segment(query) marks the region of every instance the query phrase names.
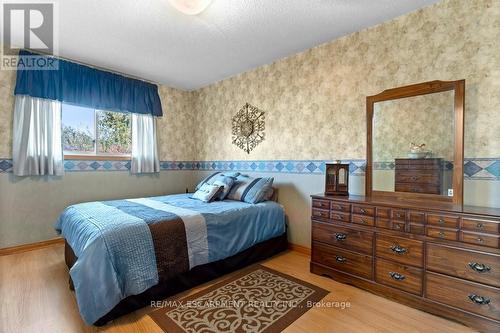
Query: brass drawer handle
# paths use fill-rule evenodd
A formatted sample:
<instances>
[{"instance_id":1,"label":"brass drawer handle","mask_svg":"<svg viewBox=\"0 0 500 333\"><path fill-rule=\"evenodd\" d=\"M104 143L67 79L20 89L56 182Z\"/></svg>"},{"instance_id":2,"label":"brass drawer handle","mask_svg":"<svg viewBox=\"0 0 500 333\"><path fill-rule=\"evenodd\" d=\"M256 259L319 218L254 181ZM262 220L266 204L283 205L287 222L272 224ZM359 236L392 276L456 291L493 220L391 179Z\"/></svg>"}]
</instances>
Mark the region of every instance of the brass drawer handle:
<instances>
[{"instance_id":1,"label":"brass drawer handle","mask_svg":"<svg viewBox=\"0 0 500 333\"><path fill-rule=\"evenodd\" d=\"M337 205L332 207L334 208L332 209L341 210L342 210L342 206Z\"/></svg>"},{"instance_id":2,"label":"brass drawer handle","mask_svg":"<svg viewBox=\"0 0 500 333\"><path fill-rule=\"evenodd\" d=\"M473 294L471 294L468 296L471 301L476 304L481 305L486 305L490 304L491 300L488 298L481 296Z\"/></svg>"},{"instance_id":3,"label":"brass drawer handle","mask_svg":"<svg viewBox=\"0 0 500 333\"><path fill-rule=\"evenodd\" d=\"M482 243L485 241L480 237L478 237L477 240L478 243Z\"/></svg>"},{"instance_id":4,"label":"brass drawer handle","mask_svg":"<svg viewBox=\"0 0 500 333\"><path fill-rule=\"evenodd\" d=\"M470 268L476 272L481 273L486 273L491 271L491 267L488 266L484 264L473 262L469 262L468 265Z\"/></svg>"},{"instance_id":5,"label":"brass drawer handle","mask_svg":"<svg viewBox=\"0 0 500 333\"><path fill-rule=\"evenodd\" d=\"M360 222L363 224L367 224L367 221L363 220L365 219L360 219Z\"/></svg>"},{"instance_id":6,"label":"brass drawer handle","mask_svg":"<svg viewBox=\"0 0 500 333\"><path fill-rule=\"evenodd\" d=\"M363 215L364 214L366 213L365 209L361 208L360 211Z\"/></svg>"},{"instance_id":7,"label":"brass drawer handle","mask_svg":"<svg viewBox=\"0 0 500 333\"><path fill-rule=\"evenodd\" d=\"M477 223L476 227L479 229L483 229L484 228L484 224L482 223Z\"/></svg>"},{"instance_id":8,"label":"brass drawer handle","mask_svg":"<svg viewBox=\"0 0 500 333\"><path fill-rule=\"evenodd\" d=\"M336 240L341 241L345 240L347 237L347 235L343 233L339 233L335 234L335 236Z\"/></svg>"},{"instance_id":9,"label":"brass drawer handle","mask_svg":"<svg viewBox=\"0 0 500 333\"><path fill-rule=\"evenodd\" d=\"M445 238L446 235L445 232L441 231L438 233L438 236L441 238Z\"/></svg>"},{"instance_id":10,"label":"brass drawer handle","mask_svg":"<svg viewBox=\"0 0 500 333\"><path fill-rule=\"evenodd\" d=\"M402 214L398 213L396 214L397 218L401 218L402 216Z\"/></svg>"},{"instance_id":11,"label":"brass drawer handle","mask_svg":"<svg viewBox=\"0 0 500 333\"><path fill-rule=\"evenodd\" d=\"M445 222L441 217L438 221L438 224L443 225L445 224Z\"/></svg>"},{"instance_id":12,"label":"brass drawer handle","mask_svg":"<svg viewBox=\"0 0 500 333\"><path fill-rule=\"evenodd\" d=\"M401 227L399 224L395 224L394 227L394 229L398 230L402 228Z\"/></svg>"},{"instance_id":13,"label":"brass drawer handle","mask_svg":"<svg viewBox=\"0 0 500 333\"><path fill-rule=\"evenodd\" d=\"M401 245L395 244L390 247L390 248L393 252L399 255L406 254L408 253L408 249L400 246Z\"/></svg>"},{"instance_id":14,"label":"brass drawer handle","mask_svg":"<svg viewBox=\"0 0 500 333\"><path fill-rule=\"evenodd\" d=\"M334 220L335 219L342 220L341 216L339 215L333 215Z\"/></svg>"},{"instance_id":15,"label":"brass drawer handle","mask_svg":"<svg viewBox=\"0 0 500 333\"><path fill-rule=\"evenodd\" d=\"M344 257L340 256L336 256L335 258L337 262L342 263L344 263L348 260Z\"/></svg>"},{"instance_id":16,"label":"brass drawer handle","mask_svg":"<svg viewBox=\"0 0 500 333\"><path fill-rule=\"evenodd\" d=\"M394 280L399 281L403 281L405 279L405 275L395 272L389 272L390 277Z\"/></svg>"},{"instance_id":17,"label":"brass drawer handle","mask_svg":"<svg viewBox=\"0 0 500 333\"><path fill-rule=\"evenodd\" d=\"M411 180L415 181L419 178L417 176L413 176L412 175Z\"/></svg>"}]
</instances>

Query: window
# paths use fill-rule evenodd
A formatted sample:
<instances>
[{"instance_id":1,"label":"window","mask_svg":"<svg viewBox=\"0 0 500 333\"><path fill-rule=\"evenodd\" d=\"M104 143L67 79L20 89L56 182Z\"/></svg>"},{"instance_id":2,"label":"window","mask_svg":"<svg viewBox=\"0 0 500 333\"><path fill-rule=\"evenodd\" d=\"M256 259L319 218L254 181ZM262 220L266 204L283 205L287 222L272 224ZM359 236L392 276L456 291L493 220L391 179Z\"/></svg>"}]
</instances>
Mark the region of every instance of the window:
<instances>
[{"instance_id":1,"label":"window","mask_svg":"<svg viewBox=\"0 0 500 333\"><path fill-rule=\"evenodd\" d=\"M62 105L62 138L64 154L67 155L128 156L131 152L131 114L99 110L66 104Z\"/></svg>"}]
</instances>

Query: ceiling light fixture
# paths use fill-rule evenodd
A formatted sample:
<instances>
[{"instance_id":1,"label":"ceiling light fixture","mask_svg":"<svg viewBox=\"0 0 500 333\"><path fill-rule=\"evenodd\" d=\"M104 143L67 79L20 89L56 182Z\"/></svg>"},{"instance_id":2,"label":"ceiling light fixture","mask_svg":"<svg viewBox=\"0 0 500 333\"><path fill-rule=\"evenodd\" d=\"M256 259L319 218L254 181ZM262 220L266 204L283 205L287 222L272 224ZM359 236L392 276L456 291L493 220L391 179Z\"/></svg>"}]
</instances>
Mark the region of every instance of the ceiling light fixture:
<instances>
[{"instance_id":1,"label":"ceiling light fixture","mask_svg":"<svg viewBox=\"0 0 500 333\"><path fill-rule=\"evenodd\" d=\"M213 0L169 0L169 3L176 9L185 14L190 15L197 15L204 11L210 4Z\"/></svg>"}]
</instances>

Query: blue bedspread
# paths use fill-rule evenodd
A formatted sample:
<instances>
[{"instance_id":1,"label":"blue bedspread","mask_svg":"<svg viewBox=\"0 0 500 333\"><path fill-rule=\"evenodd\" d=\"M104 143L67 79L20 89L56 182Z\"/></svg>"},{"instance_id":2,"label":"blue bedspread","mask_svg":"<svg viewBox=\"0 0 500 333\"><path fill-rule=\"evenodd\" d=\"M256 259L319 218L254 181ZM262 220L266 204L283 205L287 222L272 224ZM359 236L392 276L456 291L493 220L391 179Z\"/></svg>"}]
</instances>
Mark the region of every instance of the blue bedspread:
<instances>
[{"instance_id":1,"label":"blue bedspread","mask_svg":"<svg viewBox=\"0 0 500 333\"><path fill-rule=\"evenodd\" d=\"M138 294L159 283L152 236L148 225L180 218L184 224L186 234L189 257L189 268L226 258L236 254L260 242L282 235L285 231L285 221L284 210L279 204L269 201L257 204L251 204L229 200L206 203L190 198L188 194L182 194L147 198L84 203L70 206L60 215L55 227L67 241L74 251L78 259L70 271L81 316L87 324L92 324L108 312L125 297Z\"/></svg>"}]
</instances>

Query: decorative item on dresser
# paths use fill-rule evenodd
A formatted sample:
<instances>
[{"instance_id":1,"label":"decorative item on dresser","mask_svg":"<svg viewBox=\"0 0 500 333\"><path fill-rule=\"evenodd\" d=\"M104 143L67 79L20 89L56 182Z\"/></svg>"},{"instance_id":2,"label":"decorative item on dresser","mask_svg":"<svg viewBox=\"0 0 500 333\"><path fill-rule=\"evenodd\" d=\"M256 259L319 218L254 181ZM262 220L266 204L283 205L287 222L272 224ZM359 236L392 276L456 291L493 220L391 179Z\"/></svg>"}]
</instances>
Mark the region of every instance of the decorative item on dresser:
<instances>
[{"instance_id":1,"label":"decorative item on dresser","mask_svg":"<svg viewBox=\"0 0 500 333\"><path fill-rule=\"evenodd\" d=\"M330 195L348 195L349 164L343 164L339 161L335 164L326 164L325 169L325 194Z\"/></svg>"},{"instance_id":2,"label":"decorative item on dresser","mask_svg":"<svg viewBox=\"0 0 500 333\"><path fill-rule=\"evenodd\" d=\"M367 144L366 196L340 196L312 195L312 233L311 272L328 276L341 282L350 284L422 310L454 320L486 332L500 332L500 209L463 206L463 148L464 80L447 82L435 81L387 90L378 95L367 97L368 132ZM438 98L430 94L455 92L451 97L453 114L447 116L454 120L454 129L448 133L448 141L454 143L446 149L453 152L453 166L450 196L426 193L399 192L384 185L398 178L398 166L401 162L396 161L396 174L390 174L391 170L382 170L374 177L372 150L383 154L382 146L404 146L404 142L379 144L382 136L376 135L372 143L373 129L395 139L406 135L401 128L394 129L396 136L386 127L380 131L381 119L392 123L391 115L397 115L399 111L391 113L387 107L374 107L374 103L397 99L429 97L427 101L420 99L411 105L431 105L421 110L407 109L419 113L430 109L439 114L441 107L433 110L432 103ZM432 169L441 161L421 160L412 163L422 162ZM405 179L409 186L418 186L420 179ZM428 174L425 167L419 169L418 177ZM436 143L431 131L425 139ZM373 110L377 111L377 119L373 119ZM446 127L450 123L436 124ZM416 131L409 129L410 135Z\"/></svg>"},{"instance_id":3,"label":"decorative item on dresser","mask_svg":"<svg viewBox=\"0 0 500 333\"><path fill-rule=\"evenodd\" d=\"M410 158L406 159L395 159L395 192L406 192L421 193L436 194L438 195L442 193L442 159L438 158Z\"/></svg>"}]
</instances>

